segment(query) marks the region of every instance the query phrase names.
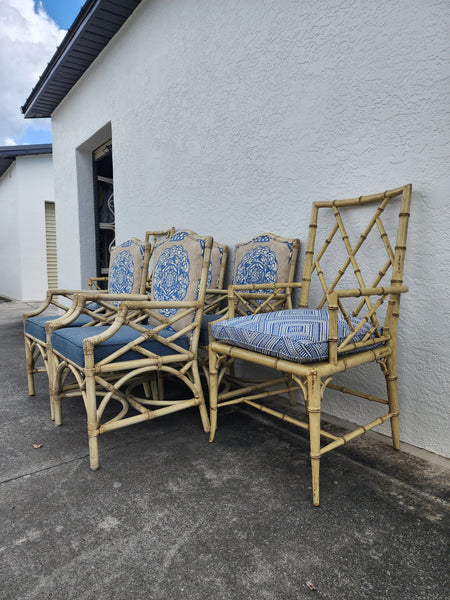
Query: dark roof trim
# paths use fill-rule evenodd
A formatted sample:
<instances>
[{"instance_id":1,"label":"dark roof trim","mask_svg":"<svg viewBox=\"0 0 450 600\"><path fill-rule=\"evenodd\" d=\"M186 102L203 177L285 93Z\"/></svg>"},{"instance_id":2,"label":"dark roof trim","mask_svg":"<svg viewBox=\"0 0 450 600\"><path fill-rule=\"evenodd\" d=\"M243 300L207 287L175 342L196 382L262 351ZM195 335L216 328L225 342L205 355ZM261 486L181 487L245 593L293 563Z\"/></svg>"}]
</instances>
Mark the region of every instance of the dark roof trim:
<instances>
[{"instance_id":1,"label":"dark roof trim","mask_svg":"<svg viewBox=\"0 0 450 600\"><path fill-rule=\"evenodd\" d=\"M52 154L52 144L37 144L33 145L7 146L0 147L0 178L16 159L17 156L28 156L46 154Z\"/></svg>"},{"instance_id":2,"label":"dark roof trim","mask_svg":"<svg viewBox=\"0 0 450 600\"><path fill-rule=\"evenodd\" d=\"M35 118L50 117L52 113L117 32L142 0L87 0L41 76L37 84L34 88L22 107L22 112L26 118Z\"/></svg>"}]
</instances>

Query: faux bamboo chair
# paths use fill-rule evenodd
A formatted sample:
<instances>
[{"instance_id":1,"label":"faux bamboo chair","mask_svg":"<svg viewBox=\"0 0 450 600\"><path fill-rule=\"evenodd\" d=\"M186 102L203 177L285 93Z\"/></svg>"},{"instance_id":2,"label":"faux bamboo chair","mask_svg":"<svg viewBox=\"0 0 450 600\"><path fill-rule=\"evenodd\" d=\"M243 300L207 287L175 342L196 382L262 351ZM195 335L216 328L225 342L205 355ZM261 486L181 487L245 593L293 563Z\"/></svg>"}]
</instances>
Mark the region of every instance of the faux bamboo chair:
<instances>
[{"instance_id":1,"label":"faux bamboo chair","mask_svg":"<svg viewBox=\"0 0 450 600\"><path fill-rule=\"evenodd\" d=\"M226 289L219 285L217 289L208 289L201 331L200 343L203 347L208 345L208 329L211 323L223 317L227 312L226 300L229 295L233 296L235 314L244 315L277 310L285 307L292 308L291 288L281 285L282 281L291 283L294 279L300 241L296 239L286 239L271 233L264 233L246 242L236 245L232 284ZM281 283L274 289L267 289L267 284Z\"/></svg>"},{"instance_id":2,"label":"faux bamboo chair","mask_svg":"<svg viewBox=\"0 0 450 600\"><path fill-rule=\"evenodd\" d=\"M199 377L197 358L198 341L211 255L212 237L200 238L184 232L176 232L169 239L157 246L154 252L154 264L151 293L134 302L121 301L114 322L108 326L97 326L95 330L70 326L78 318L90 297L85 295L76 295L72 312L55 321L47 323L47 349L49 360L50 393L56 425L62 423L61 400L69 396L82 396L86 412L91 469L99 468L98 436L106 432L196 406L199 410L204 431L209 431L209 421ZM136 384L155 373L161 373L177 378L188 392L188 398L162 399L135 395ZM104 421L106 407L118 401L117 413ZM77 385L66 385L67 374L73 374Z\"/></svg>"},{"instance_id":3,"label":"faux bamboo chair","mask_svg":"<svg viewBox=\"0 0 450 600\"><path fill-rule=\"evenodd\" d=\"M383 193L346 200L315 202L313 206L302 283L299 309L233 318L212 324L212 337L209 347L211 441L213 441L217 425L217 409L223 406L244 403L309 431L314 505L319 505L319 462L322 455L386 421L390 421L394 448L399 450L399 413L397 391L397 330L401 294L407 291L402 281L411 195L411 184ZM337 436L320 428L321 403L326 387L387 406L385 414L345 435ZM223 363L232 357L281 371L281 377L254 386L218 393L218 380ZM377 397L371 394L331 384L334 375L376 361L386 379L387 399ZM301 389L305 400L307 423L257 402L264 398ZM396 238L395 247L391 246L388 233L390 229ZM361 223L368 223L361 233L355 234L355 228L361 230ZM233 304L231 300L229 317L233 316ZM314 299L317 309L308 308ZM321 447L321 437L328 442ZM287 377L291 382L284 386Z\"/></svg>"},{"instance_id":4,"label":"faux bamboo chair","mask_svg":"<svg viewBox=\"0 0 450 600\"><path fill-rule=\"evenodd\" d=\"M112 249L110 257L109 274L108 278L89 278L89 288L97 291L96 297L101 294L119 294L123 293L140 294L145 293L149 261L157 241L165 239L173 233L174 228L164 231L156 231L146 232L145 244L136 238L131 238L120 245ZM29 396L35 394L34 375L41 372L47 372L47 361L45 323L57 319L70 309L75 294L83 293L83 290L52 289L47 291L46 298L42 305L36 310L23 315L26 363ZM86 305L72 326L92 326L104 323L115 316L115 312L108 303L102 305L97 301ZM107 289L99 290L100 280L107 281ZM42 359L43 365L38 367L38 359ZM48 309L60 314L48 314Z\"/></svg>"}]
</instances>

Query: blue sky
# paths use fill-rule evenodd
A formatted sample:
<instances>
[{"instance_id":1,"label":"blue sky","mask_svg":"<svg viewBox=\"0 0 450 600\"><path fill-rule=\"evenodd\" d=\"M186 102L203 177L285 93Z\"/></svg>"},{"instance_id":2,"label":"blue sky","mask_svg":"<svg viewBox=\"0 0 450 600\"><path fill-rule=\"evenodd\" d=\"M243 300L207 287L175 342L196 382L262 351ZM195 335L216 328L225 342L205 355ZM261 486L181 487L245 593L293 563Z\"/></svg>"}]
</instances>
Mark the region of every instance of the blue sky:
<instances>
[{"instance_id":1,"label":"blue sky","mask_svg":"<svg viewBox=\"0 0 450 600\"><path fill-rule=\"evenodd\" d=\"M86 0L0 0L0 54L3 58L0 62L0 130L0 146L47 143L51 142L51 119L24 119L20 109L25 102L67 31L77 16Z\"/></svg>"},{"instance_id":2,"label":"blue sky","mask_svg":"<svg viewBox=\"0 0 450 600\"><path fill-rule=\"evenodd\" d=\"M63 29L68 29L75 19L84 3L86 0L42 0L42 5L49 16ZM34 5L38 4L36 1Z\"/></svg>"}]
</instances>

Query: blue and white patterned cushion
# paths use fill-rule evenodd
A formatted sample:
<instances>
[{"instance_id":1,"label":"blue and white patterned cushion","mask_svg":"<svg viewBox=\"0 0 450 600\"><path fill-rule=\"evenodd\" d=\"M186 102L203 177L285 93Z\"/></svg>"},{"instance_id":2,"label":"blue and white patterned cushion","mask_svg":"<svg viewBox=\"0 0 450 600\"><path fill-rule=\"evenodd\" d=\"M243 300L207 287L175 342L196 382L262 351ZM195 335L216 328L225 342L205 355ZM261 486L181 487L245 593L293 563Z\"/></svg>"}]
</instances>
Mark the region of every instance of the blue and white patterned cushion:
<instances>
[{"instance_id":1,"label":"blue and white patterned cushion","mask_svg":"<svg viewBox=\"0 0 450 600\"><path fill-rule=\"evenodd\" d=\"M275 252L268 246L263 246L259 245L249 249L241 259L236 269L235 282L238 285L268 283L276 283L278 278L278 262Z\"/></svg>"},{"instance_id":2,"label":"blue and white patterned cushion","mask_svg":"<svg viewBox=\"0 0 450 600\"><path fill-rule=\"evenodd\" d=\"M237 245L235 250L234 283L238 285L271 283L284 282L288 282L294 244L294 240L290 240L281 238L272 234L262 234L245 243ZM242 312L246 311L250 314L245 306L241 303L237 306Z\"/></svg>"},{"instance_id":3,"label":"blue and white patterned cushion","mask_svg":"<svg viewBox=\"0 0 450 600\"><path fill-rule=\"evenodd\" d=\"M145 251L145 245L139 240L135 238L131 238L119 246L112 249L110 259L108 285L108 292L113 294L130 293L139 293L143 275L142 271ZM117 305L119 302L113 302Z\"/></svg>"},{"instance_id":4,"label":"blue and white patterned cushion","mask_svg":"<svg viewBox=\"0 0 450 600\"><path fill-rule=\"evenodd\" d=\"M328 358L329 310L305 309L292 309L239 317L215 323L211 329L212 335L219 341L237 346L271 356L300 363L321 361ZM339 312L338 315L338 332L339 344L343 341L352 330ZM352 342L361 341L371 327L370 323L366 323L354 337ZM355 318L349 319L355 327L360 321Z\"/></svg>"},{"instance_id":5,"label":"blue and white patterned cushion","mask_svg":"<svg viewBox=\"0 0 450 600\"><path fill-rule=\"evenodd\" d=\"M157 301L180 301L184 300L189 286L190 262L187 250L181 245L172 245L164 249L159 257L154 269L152 284L153 299ZM176 309L161 309L160 312L165 316L169 316L176 313Z\"/></svg>"},{"instance_id":6,"label":"blue and white patterned cushion","mask_svg":"<svg viewBox=\"0 0 450 600\"><path fill-rule=\"evenodd\" d=\"M192 232L186 231L176 231L171 238L157 245L154 251L153 258L154 265L152 279L151 299L157 301L192 301L197 299L205 246L205 240ZM175 322L173 328L178 331L193 321L194 313ZM169 308L158 309L162 316L168 318L177 313L177 309ZM149 318L150 324L157 325L155 318Z\"/></svg>"},{"instance_id":7,"label":"blue and white patterned cushion","mask_svg":"<svg viewBox=\"0 0 450 600\"><path fill-rule=\"evenodd\" d=\"M208 270L207 288L216 288L218 287L224 255L225 246L214 242L211 251L211 257L209 271ZM199 239L203 239L194 231L186 229L187 230L178 230L170 237L169 241L171 242L184 240L188 236Z\"/></svg>"}]
</instances>

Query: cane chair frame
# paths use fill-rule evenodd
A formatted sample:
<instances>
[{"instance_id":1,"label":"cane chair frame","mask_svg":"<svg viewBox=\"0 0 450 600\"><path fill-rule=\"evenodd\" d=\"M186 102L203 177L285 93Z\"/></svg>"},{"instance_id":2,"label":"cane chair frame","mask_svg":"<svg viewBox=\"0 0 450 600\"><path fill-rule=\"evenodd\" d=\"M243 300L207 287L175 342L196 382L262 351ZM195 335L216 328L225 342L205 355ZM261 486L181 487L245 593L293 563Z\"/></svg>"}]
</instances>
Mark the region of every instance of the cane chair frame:
<instances>
[{"instance_id":1,"label":"cane chair frame","mask_svg":"<svg viewBox=\"0 0 450 600\"><path fill-rule=\"evenodd\" d=\"M319 279L323 292L318 308L328 307L329 317L328 359L311 363L293 362L211 339L209 346L210 417L211 424L210 441L214 440L217 424L217 408L238 404L245 404L297 426L309 432L314 506L319 506L319 465L321 456L386 421L390 421L394 449L400 449L397 379L397 331L399 315L400 298L408 289L403 283L403 272L411 197L411 184L401 187L378 194L345 200L313 203L301 290L299 308L308 308L311 279L314 274ZM326 387L384 405L388 412L340 437L321 429L321 404ZM377 362L386 379L387 399L332 384L332 379L336 374L370 362ZM219 383L224 371L228 368L230 359L239 359L278 370L282 375L271 380L219 393ZM366 285L356 255L372 229L378 231L387 255L387 260L370 285ZM376 203L377 209L353 248L350 243L341 213L345 206L353 209ZM268 407L258 402L272 396L287 393L291 395L301 389L305 402L307 422ZM331 283L327 284L321 265L322 259L333 238L339 232L348 256ZM400 198L395 247L391 246L381 216L387 204ZM330 210L335 219L335 223L323 246L316 252L315 246L319 212ZM342 342L338 344L337 327L338 312L346 319L353 331ZM350 266L359 285L352 289L337 289L338 284ZM356 305L351 315L362 319L356 328L351 325L348 313L343 304L344 299L351 298ZM370 323L370 329L361 341L352 343L352 338L365 323ZM383 325L379 321L377 311L383 304L387 305ZM390 273L390 284L382 287L383 278ZM230 315L233 315L234 297L229 302ZM321 438L328 442L321 447Z\"/></svg>"},{"instance_id":2,"label":"cane chair frame","mask_svg":"<svg viewBox=\"0 0 450 600\"><path fill-rule=\"evenodd\" d=\"M86 302L80 313L89 316L92 320L84 326L102 325L116 316L116 310L109 303L104 304L100 297L108 294L108 289L100 289L101 282L107 282L109 277L89 277L88 282L88 290L72 289L51 289L47 291L45 300L37 309L23 315L23 324L29 318L43 314L47 309L64 314L71 310L75 295L86 292L90 295L85 298L97 298L91 302L95 302L100 306L94 310L90 310ZM34 375L38 373L47 373L48 369L46 343L24 331L28 391L29 395L35 395ZM139 288L139 294L146 294L148 274L148 266L156 244L159 240L168 238L174 231L173 227L167 230L159 231L146 231L145 237L142 275ZM36 365L41 358L42 366ZM92 296L91 292L95 292L95 296Z\"/></svg>"},{"instance_id":3,"label":"cane chair frame","mask_svg":"<svg viewBox=\"0 0 450 600\"><path fill-rule=\"evenodd\" d=\"M98 437L104 433L192 407L198 406L204 431L209 432L209 421L200 379L197 359L199 338L207 281L212 243L212 237L203 238L205 245L197 301L156 301L147 296L128 296L124 301L122 295L117 295L109 300L122 300L116 310L116 317L106 330L83 341L84 366L79 365L51 347L51 337L53 332L66 327L84 311L87 301L92 301L93 295L86 298L86 294L76 295L71 310L57 320L48 322L46 326L49 363L50 397L55 424L60 425L62 421L62 399L81 395L86 409L89 444L90 466L95 471L99 466ZM135 379L139 381L156 373L169 374L185 384L193 396L187 399L163 400L148 398L137 398L133 393ZM94 356L95 347L111 338L123 326L129 326L141 335L97 363ZM159 356L141 345L150 338L173 350L171 355ZM163 337L160 332L174 326L177 322L192 314L194 319L169 337ZM119 402L120 410L113 418L106 422L101 422L105 409L112 400ZM120 357L130 351L138 352L143 358L121 361ZM190 338L189 348L185 349L178 341L183 335ZM150 318L160 323L150 329L141 323ZM178 311L171 316L161 315L160 308ZM75 378L76 384L64 385L69 375ZM139 414L126 416L131 406ZM102 294L97 298L104 303ZM97 403L98 396L102 400Z\"/></svg>"}]
</instances>

